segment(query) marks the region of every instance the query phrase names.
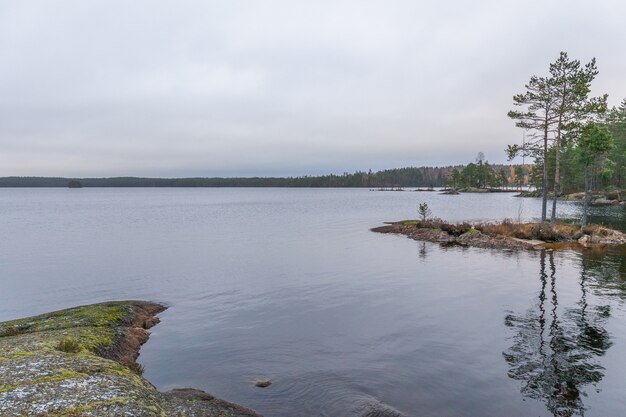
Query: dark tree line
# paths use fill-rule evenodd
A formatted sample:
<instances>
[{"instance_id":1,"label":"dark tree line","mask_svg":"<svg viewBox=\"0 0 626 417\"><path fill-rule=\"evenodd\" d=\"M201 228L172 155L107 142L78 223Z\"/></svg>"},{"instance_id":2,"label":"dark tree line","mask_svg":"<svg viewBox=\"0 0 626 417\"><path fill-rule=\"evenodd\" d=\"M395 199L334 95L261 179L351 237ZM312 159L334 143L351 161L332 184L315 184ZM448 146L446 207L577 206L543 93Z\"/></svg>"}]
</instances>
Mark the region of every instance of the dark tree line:
<instances>
[{"instance_id":1,"label":"dark tree line","mask_svg":"<svg viewBox=\"0 0 626 417\"><path fill-rule=\"evenodd\" d=\"M86 187L309 187L313 188L338 187L443 187L448 184L448 179L454 171L463 170L464 166L448 166L444 167L410 167L369 172L360 171L338 175L332 174L317 176L283 177L243 177L183 178L151 178L129 177L95 178L35 177L0 177L0 187L68 187L71 183L73 187L79 186ZM509 170L509 166L499 165L488 165L499 172L504 169Z\"/></svg>"},{"instance_id":2,"label":"dark tree line","mask_svg":"<svg viewBox=\"0 0 626 417\"><path fill-rule=\"evenodd\" d=\"M346 173L339 175L333 174L318 176L284 177L246 177L180 178L151 178L129 177L97 178L30 177L6 177L0 178L0 187L75 187L79 184L84 187L359 187L424 186L429 185L442 186L446 179L433 178L424 174L429 172L430 168L402 168L377 171Z\"/></svg>"},{"instance_id":3,"label":"dark tree line","mask_svg":"<svg viewBox=\"0 0 626 417\"><path fill-rule=\"evenodd\" d=\"M422 173L422 168L403 168L386 170L375 172L365 172L345 173L341 175L332 174L319 176L285 177L231 177L195 178L151 178L129 177L95 178L32 177L6 177L0 178L0 187L64 187L80 185L84 187L349 187L418 186L425 185Z\"/></svg>"}]
</instances>

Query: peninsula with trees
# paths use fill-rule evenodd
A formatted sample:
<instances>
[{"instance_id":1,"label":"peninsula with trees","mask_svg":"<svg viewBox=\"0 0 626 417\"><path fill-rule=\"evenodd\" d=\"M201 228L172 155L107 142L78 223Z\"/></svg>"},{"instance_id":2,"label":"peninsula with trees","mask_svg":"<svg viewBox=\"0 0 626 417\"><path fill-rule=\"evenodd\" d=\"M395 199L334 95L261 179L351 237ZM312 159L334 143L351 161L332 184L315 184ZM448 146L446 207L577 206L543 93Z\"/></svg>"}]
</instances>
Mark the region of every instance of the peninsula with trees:
<instances>
[{"instance_id":1,"label":"peninsula with trees","mask_svg":"<svg viewBox=\"0 0 626 417\"><path fill-rule=\"evenodd\" d=\"M507 152L510 160L519 155L531 157L536 161L528 174L542 200L541 221L534 223L516 223L506 220L498 224L450 224L438 219L427 219L428 208L423 202L418 209L420 220L407 220L372 229L377 232L402 234L417 240L469 246L515 249L524 248L541 248L557 244L586 246L595 244L621 245L626 243L624 233L596 225L588 225L587 214L591 194L600 192L617 203L623 204L622 198L626 173L626 98L620 106L608 109L608 94L590 98L591 84L598 73L595 58L583 65L579 60L569 58L567 52L561 52L557 60L549 65L548 75L542 76L533 75L525 86L526 91L513 96L514 109L507 113L527 134L523 143L508 145ZM498 176L483 161L480 153L475 164L466 166L462 171L453 171L447 184L455 188L469 177L473 178L477 187L483 187ZM582 196L583 212L580 224L557 221L557 200L565 195L564 190L573 195ZM551 196L551 212L548 220L548 202Z\"/></svg>"}]
</instances>

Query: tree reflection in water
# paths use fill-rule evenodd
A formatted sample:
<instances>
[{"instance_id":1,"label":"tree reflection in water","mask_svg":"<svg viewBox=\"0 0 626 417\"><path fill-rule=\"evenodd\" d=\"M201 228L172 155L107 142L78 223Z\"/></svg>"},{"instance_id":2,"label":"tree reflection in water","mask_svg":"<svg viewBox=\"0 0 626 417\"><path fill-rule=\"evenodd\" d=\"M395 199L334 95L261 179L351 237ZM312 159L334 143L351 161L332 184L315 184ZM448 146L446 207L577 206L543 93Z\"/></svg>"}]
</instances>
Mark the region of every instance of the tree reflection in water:
<instances>
[{"instance_id":1,"label":"tree reflection in water","mask_svg":"<svg viewBox=\"0 0 626 417\"><path fill-rule=\"evenodd\" d=\"M422 261L426 259L428 251L427 253L427 251L426 242L421 242L421 245L419 251L419 257Z\"/></svg>"},{"instance_id":2,"label":"tree reflection in water","mask_svg":"<svg viewBox=\"0 0 626 417\"><path fill-rule=\"evenodd\" d=\"M564 417L584 414L585 408L583 402L585 386L597 384L603 377L604 368L598 364L598 357L602 356L611 345L610 337L604 327L610 314L609 306L590 307L587 302L588 288L587 264L583 261L580 280L581 297L576 307L558 311L558 296L556 286L556 269L553 252L545 250L539 254L540 266L539 282L540 286L537 303L523 315L508 314L505 318L505 324L516 331L512 347L502 354L510 367L508 377L522 382L521 393L525 396L542 401L553 416Z\"/></svg>"}]
</instances>

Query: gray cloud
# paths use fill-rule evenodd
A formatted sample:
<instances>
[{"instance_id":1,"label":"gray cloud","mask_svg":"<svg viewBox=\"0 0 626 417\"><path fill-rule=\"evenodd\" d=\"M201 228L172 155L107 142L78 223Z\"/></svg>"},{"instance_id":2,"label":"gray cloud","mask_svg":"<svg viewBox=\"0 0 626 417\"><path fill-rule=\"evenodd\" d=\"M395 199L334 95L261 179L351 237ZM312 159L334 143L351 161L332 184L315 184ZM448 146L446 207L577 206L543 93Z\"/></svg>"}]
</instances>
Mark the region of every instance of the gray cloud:
<instances>
[{"instance_id":1,"label":"gray cloud","mask_svg":"<svg viewBox=\"0 0 626 417\"><path fill-rule=\"evenodd\" d=\"M467 162L482 150L492 162L505 162L504 146L520 139L521 133L506 117L514 93L521 92L531 74L542 74L562 49L585 62L596 56L600 73L593 86L596 94L607 92L613 105L626 98L626 55L623 51L625 5L618 1L497 2L331 1L306 2L296 1L34 1L0 2L0 175L147 175L151 176L224 175L297 175L414 165L436 165Z\"/></svg>"}]
</instances>

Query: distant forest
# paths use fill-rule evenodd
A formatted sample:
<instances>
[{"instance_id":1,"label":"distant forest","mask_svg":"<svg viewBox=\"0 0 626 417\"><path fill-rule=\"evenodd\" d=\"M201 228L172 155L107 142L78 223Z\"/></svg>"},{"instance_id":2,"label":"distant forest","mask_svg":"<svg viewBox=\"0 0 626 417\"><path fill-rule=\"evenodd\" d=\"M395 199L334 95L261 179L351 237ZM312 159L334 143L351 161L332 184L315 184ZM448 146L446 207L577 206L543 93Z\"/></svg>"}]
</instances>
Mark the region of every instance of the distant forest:
<instances>
[{"instance_id":1,"label":"distant forest","mask_svg":"<svg viewBox=\"0 0 626 417\"><path fill-rule=\"evenodd\" d=\"M442 167L410 167L377 171L346 173L339 175L332 174L319 176L281 177L185 178L150 178L128 177L98 178L30 177L0 177L0 187L149 187L315 187L320 188L329 187L443 187L447 185L449 177L454 170L463 170L463 165ZM504 170L511 172L514 166L504 165L492 165L491 167L499 171Z\"/></svg>"}]
</instances>

